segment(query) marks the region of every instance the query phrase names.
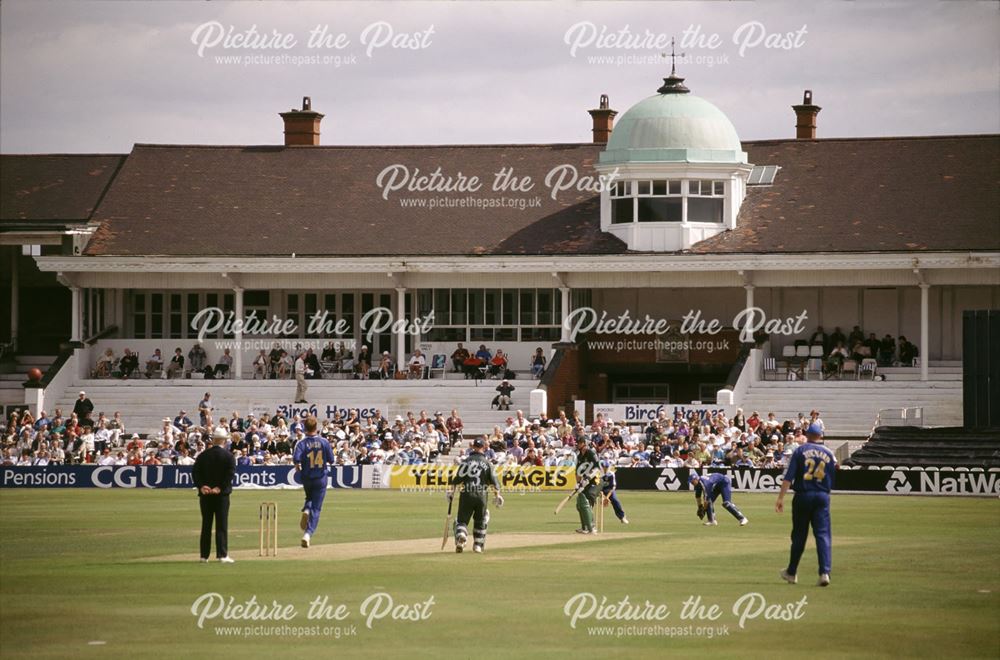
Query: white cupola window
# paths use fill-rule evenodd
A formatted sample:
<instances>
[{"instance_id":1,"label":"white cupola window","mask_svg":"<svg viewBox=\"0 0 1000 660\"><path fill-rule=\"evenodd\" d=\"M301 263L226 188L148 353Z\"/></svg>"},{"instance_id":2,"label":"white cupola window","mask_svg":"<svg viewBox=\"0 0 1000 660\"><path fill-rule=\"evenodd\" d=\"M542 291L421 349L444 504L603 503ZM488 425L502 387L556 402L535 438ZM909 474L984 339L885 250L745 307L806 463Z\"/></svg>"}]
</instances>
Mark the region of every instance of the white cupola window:
<instances>
[{"instance_id":1,"label":"white cupola window","mask_svg":"<svg viewBox=\"0 0 1000 660\"><path fill-rule=\"evenodd\" d=\"M731 122L716 106L692 94L673 70L655 95L641 101L624 113L613 130L596 168L600 174L613 180L602 193L601 224L603 230L619 237L632 251L678 251L736 226L736 218L745 193L747 179L752 168Z\"/></svg>"}]
</instances>

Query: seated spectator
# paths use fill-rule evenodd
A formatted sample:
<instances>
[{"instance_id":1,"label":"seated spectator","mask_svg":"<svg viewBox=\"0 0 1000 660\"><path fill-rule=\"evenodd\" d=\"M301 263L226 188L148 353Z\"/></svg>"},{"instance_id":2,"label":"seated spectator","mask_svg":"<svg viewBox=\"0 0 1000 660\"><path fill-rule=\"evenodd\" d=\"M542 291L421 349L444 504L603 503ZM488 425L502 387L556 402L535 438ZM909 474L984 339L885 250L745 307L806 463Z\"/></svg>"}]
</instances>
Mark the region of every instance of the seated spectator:
<instances>
[{"instance_id":1,"label":"seated spectator","mask_svg":"<svg viewBox=\"0 0 1000 660\"><path fill-rule=\"evenodd\" d=\"M130 378L139 368L139 359L137 354L131 352L127 347L120 361L119 366L121 372L121 376L124 380Z\"/></svg>"},{"instance_id":2,"label":"seated spectator","mask_svg":"<svg viewBox=\"0 0 1000 660\"><path fill-rule=\"evenodd\" d=\"M95 372L98 378L107 378L111 377L115 361L113 350L109 347L97 360Z\"/></svg>"},{"instance_id":3,"label":"seated spectator","mask_svg":"<svg viewBox=\"0 0 1000 660\"><path fill-rule=\"evenodd\" d=\"M542 467L542 459L537 453L535 448L529 447L527 452L521 460L519 465L526 466L533 466Z\"/></svg>"},{"instance_id":4,"label":"seated spectator","mask_svg":"<svg viewBox=\"0 0 1000 660\"><path fill-rule=\"evenodd\" d=\"M876 358L881 350L881 346L879 341L874 333L870 333L869 338L865 340L864 345L868 350L868 357Z\"/></svg>"},{"instance_id":5,"label":"seated spectator","mask_svg":"<svg viewBox=\"0 0 1000 660\"><path fill-rule=\"evenodd\" d=\"M508 360L506 356L502 350L498 349L493 358L489 360L489 371L490 375L496 378L500 378L504 376L507 370Z\"/></svg>"},{"instance_id":6,"label":"seated spectator","mask_svg":"<svg viewBox=\"0 0 1000 660\"><path fill-rule=\"evenodd\" d=\"M380 379L391 379L393 374L393 363L391 355L388 351L383 351L379 364L378 373Z\"/></svg>"},{"instance_id":7,"label":"seated spectator","mask_svg":"<svg viewBox=\"0 0 1000 660\"><path fill-rule=\"evenodd\" d=\"M859 340L854 342L850 349L851 359L859 362L865 358L870 356L870 349L864 345L862 341Z\"/></svg>"},{"instance_id":8,"label":"seated spectator","mask_svg":"<svg viewBox=\"0 0 1000 660\"><path fill-rule=\"evenodd\" d=\"M838 342L843 343L846 347L847 343L847 337L844 335L839 326L838 326L834 328L834 330L829 337L829 341L831 346L836 346Z\"/></svg>"},{"instance_id":9,"label":"seated spectator","mask_svg":"<svg viewBox=\"0 0 1000 660\"><path fill-rule=\"evenodd\" d=\"M182 349L178 347L175 349L175 353L168 364L167 373L168 378L174 378L178 376L178 374L183 374L185 358L182 353Z\"/></svg>"},{"instance_id":10,"label":"seated spectator","mask_svg":"<svg viewBox=\"0 0 1000 660\"><path fill-rule=\"evenodd\" d=\"M530 359L531 371L533 378L539 378L545 369L547 359L544 354L542 347L537 347Z\"/></svg>"},{"instance_id":11,"label":"seated spectator","mask_svg":"<svg viewBox=\"0 0 1000 660\"><path fill-rule=\"evenodd\" d=\"M113 446L120 446L121 442L121 439L125 432L125 426L119 411L116 411L108 424L108 428L111 433L111 442Z\"/></svg>"},{"instance_id":12,"label":"seated spectator","mask_svg":"<svg viewBox=\"0 0 1000 660\"><path fill-rule=\"evenodd\" d=\"M281 349L279 359L276 366L276 375L278 379L290 379L294 363L287 351Z\"/></svg>"},{"instance_id":13,"label":"seated spectator","mask_svg":"<svg viewBox=\"0 0 1000 660\"><path fill-rule=\"evenodd\" d=\"M321 360L325 362L332 362L338 360L337 351L334 346L334 342L329 341L324 348L321 354Z\"/></svg>"},{"instance_id":14,"label":"seated spectator","mask_svg":"<svg viewBox=\"0 0 1000 660\"><path fill-rule=\"evenodd\" d=\"M226 377L231 370L233 359L230 353L230 349L226 348L216 364L213 372L215 377Z\"/></svg>"},{"instance_id":15,"label":"seated spectator","mask_svg":"<svg viewBox=\"0 0 1000 660\"><path fill-rule=\"evenodd\" d=\"M450 358L453 364L453 369L455 373L462 371L464 367L465 361L469 359L471 355L461 342L459 342L455 351L451 354Z\"/></svg>"},{"instance_id":16,"label":"seated spectator","mask_svg":"<svg viewBox=\"0 0 1000 660\"><path fill-rule=\"evenodd\" d=\"M304 360L306 368L306 373L305 377L309 379L321 379L322 375L322 370L318 356L317 356L310 347L306 351Z\"/></svg>"},{"instance_id":17,"label":"seated spectator","mask_svg":"<svg viewBox=\"0 0 1000 660\"><path fill-rule=\"evenodd\" d=\"M147 379L152 378L154 373L158 373L162 371L163 361L161 351L158 347L151 356L147 359L146 364L145 375Z\"/></svg>"},{"instance_id":18,"label":"seated spectator","mask_svg":"<svg viewBox=\"0 0 1000 660\"><path fill-rule=\"evenodd\" d=\"M902 366L913 366L914 359L919 356L919 351L916 345L909 342L906 337L901 335L899 338L899 361Z\"/></svg>"},{"instance_id":19,"label":"seated spectator","mask_svg":"<svg viewBox=\"0 0 1000 660\"><path fill-rule=\"evenodd\" d=\"M276 341L268 356L269 364L269 377L273 379L278 377L279 365L281 361L282 357L285 353L281 348L279 343Z\"/></svg>"},{"instance_id":20,"label":"seated spectator","mask_svg":"<svg viewBox=\"0 0 1000 660\"><path fill-rule=\"evenodd\" d=\"M856 342L864 342L864 334L859 325L855 325L852 330L847 339L846 345L853 348Z\"/></svg>"},{"instance_id":21,"label":"seated spectator","mask_svg":"<svg viewBox=\"0 0 1000 660\"><path fill-rule=\"evenodd\" d=\"M809 345L822 345L826 351L828 338L822 326L817 326L816 331L811 336L809 340Z\"/></svg>"},{"instance_id":22,"label":"seated spectator","mask_svg":"<svg viewBox=\"0 0 1000 660\"><path fill-rule=\"evenodd\" d=\"M189 367L192 372L202 372L205 366L207 355L200 343L196 342L188 354Z\"/></svg>"},{"instance_id":23,"label":"seated spectator","mask_svg":"<svg viewBox=\"0 0 1000 660\"><path fill-rule=\"evenodd\" d=\"M424 368L426 361L420 350L416 349L408 362L409 372L409 378L422 378Z\"/></svg>"},{"instance_id":24,"label":"seated spectator","mask_svg":"<svg viewBox=\"0 0 1000 660\"><path fill-rule=\"evenodd\" d=\"M825 372L828 377L834 374L839 373L844 361L850 356L842 341L838 341L835 347L832 349L825 362Z\"/></svg>"},{"instance_id":25,"label":"seated spectator","mask_svg":"<svg viewBox=\"0 0 1000 660\"><path fill-rule=\"evenodd\" d=\"M877 358L878 366L883 367L891 367L895 358L896 347L896 343L892 336L887 333L880 342L880 346Z\"/></svg>"},{"instance_id":26,"label":"seated spectator","mask_svg":"<svg viewBox=\"0 0 1000 660\"><path fill-rule=\"evenodd\" d=\"M174 426L184 432L186 432L193 426L193 422L187 415L185 410L180 410L178 415L173 419L173 426Z\"/></svg>"},{"instance_id":27,"label":"seated spectator","mask_svg":"<svg viewBox=\"0 0 1000 660\"><path fill-rule=\"evenodd\" d=\"M492 355L485 345L480 345L474 357L475 357L481 360L485 363L489 363L492 358Z\"/></svg>"},{"instance_id":28,"label":"seated spectator","mask_svg":"<svg viewBox=\"0 0 1000 660\"><path fill-rule=\"evenodd\" d=\"M512 401L511 395L515 388L516 387L511 386L507 380L503 380L501 384L496 389L499 394L496 400L498 410L510 410L510 406Z\"/></svg>"}]
</instances>

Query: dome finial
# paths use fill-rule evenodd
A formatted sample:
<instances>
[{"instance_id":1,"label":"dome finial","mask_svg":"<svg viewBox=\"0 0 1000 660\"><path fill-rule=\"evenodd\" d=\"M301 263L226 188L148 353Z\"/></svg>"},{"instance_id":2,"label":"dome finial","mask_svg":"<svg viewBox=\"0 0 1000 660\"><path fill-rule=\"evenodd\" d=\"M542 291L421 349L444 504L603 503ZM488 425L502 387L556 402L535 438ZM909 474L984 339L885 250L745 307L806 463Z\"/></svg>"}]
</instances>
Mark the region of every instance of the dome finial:
<instances>
[{"instance_id":1,"label":"dome finial","mask_svg":"<svg viewBox=\"0 0 1000 660\"><path fill-rule=\"evenodd\" d=\"M683 83L685 78L677 76L675 62L677 55L675 51L675 39L671 38L671 52L669 56L671 59L671 73L669 77L663 79L665 83L656 91L661 94L683 94L691 92ZM663 57L667 57L667 53L662 53ZM679 57L684 57L684 53L680 53Z\"/></svg>"}]
</instances>

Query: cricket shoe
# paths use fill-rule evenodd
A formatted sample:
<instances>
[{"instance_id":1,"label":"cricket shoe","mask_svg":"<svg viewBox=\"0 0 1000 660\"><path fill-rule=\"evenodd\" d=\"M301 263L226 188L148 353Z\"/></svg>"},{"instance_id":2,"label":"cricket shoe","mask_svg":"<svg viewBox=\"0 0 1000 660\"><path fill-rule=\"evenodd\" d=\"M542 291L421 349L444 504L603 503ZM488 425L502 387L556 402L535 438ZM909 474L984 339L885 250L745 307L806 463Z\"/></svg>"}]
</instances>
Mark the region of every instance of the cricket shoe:
<instances>
[{"instance_id":1,"label":"cricket shoe","mask_svg":"<svg viewBox=\"0 0 1000 660\"><path fill-rule=\"evenodd\" d=\"M782 569L779 574L780 578L791 584L797 584L797 575L789 574L786 569Z\"/></svg>"},{"instance_id":2,"label":"cricket shoe","mask_svg":"<svg viewBox=\"0 0 1000 660\"><path fill-rule=\"evenodd\" d=\"M309 521L309 513L306 511L302 511L300 518L300 528L303 533L307 529Z\"/></svg>"},{"instance_id":3,"label":"cricket shoe","mask_svg":"<svg viewBox=\"0 0 1000 660\"><path fill-rule=\"evenodd\" d=\"M716 520L709 520L705 522L704 523L705 526L717 526L718 524Z\"/></svg>"},{"instance_id":4,"label":"cricket shoe","mask_svg":"<svg viewBox=\"0 0 1000 660\"><path fill-rule=\"evenodd\" d=\"M820 574L817 586L824 587L829 586L830 582L830 578L829 574Z\"/></svg>"},{"instance_id":5,"label":"cricket shoe","mask_svg":"<svg viewBox=\"0 0 1000 660\"><path fill-rule=\"evenodd\" d=\"M310 543L311 537L307 532L306 534L304 534L301 540L301 547L305 548L309 548L310 547Z\"/></svg>"},{"instance_id":6,"label":"cricket shoe","mask_svg":"<svg viewBox=\"0 0 1000 660\"><path fill-rule=\"evenodd\" d=\"M749 522L748 518L744 517L742 518L741 518L739 522L740 526L746 526Z\"/></svg>"},{"instance_id":7,"label":"cricket shoe","mask_svg":"<svg viewBox=\"0 0 1000 660\"><path fill-rule=\"evenodd\" d=\"M483 547L478 545L474 545L473 549L474 553L478 553L479 554L483 553Z\"/></svg>"},{"instance_id":8,"label":"cricket shoe","mask_svg":"<svg viewBox=\"0 0 1000 660\"><path fill-rule=\"evenodd\" d=\"M208 563L209 559L207 558L200 558L200 563Z\"/></svg>"},{"instance_id":9,"label":"cricket shoe","mask_svg":"<svg viewBox=\"0 0 1000 660\"><path fill-rule=\"evenodd\" d=\"M223 557L219 558L219 562L228 564L235 563L235 560L228 556Z\"/></svg>"},{"instance_id":10,"label":"cricket shoe","mask_svg":"<svg viewBox=\"0 0 1000 660\"><path fill-rule=\"evenodd\" d=\"M628 521L627 517L623 517L622 519L621 517L621 523L628 525L629 523L629 519Z\"/></svg>"},{"instance_id":11,"label":"cricket shoe","mask_svg":"<svg viewBox=\"0 0 1000 660\"><path fill-rule=\"evenodd\" d=\"M464 547L465 546L456 544L455 551L457 553L462 553L464 549Z\"/></svg>"},{"instance_id":12,"label":"cricket shoe","mask_svg":"<svg viewBox=\"0 0 1000 660\"><path fill-rule=\"evenodd\" d=\"M583 535L591 534L591 531L588 529L581 528L574 531L579 534L585 534Z\"/></svg>"}]
</instances>

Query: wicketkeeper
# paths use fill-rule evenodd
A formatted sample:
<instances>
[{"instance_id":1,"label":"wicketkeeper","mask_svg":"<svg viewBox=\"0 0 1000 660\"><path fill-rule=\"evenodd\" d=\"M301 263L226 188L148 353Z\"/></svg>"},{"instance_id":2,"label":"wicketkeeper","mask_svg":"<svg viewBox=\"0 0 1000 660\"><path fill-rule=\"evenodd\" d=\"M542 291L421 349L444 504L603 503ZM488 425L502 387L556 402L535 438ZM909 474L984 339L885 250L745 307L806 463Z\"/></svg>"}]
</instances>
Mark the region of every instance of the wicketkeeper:
<instances>
[{"instance_id":1,"label":"wicketkeeper","mask_svg":"<svg viewBox=\"0 0 1000 660\"><path fill-rule=\"evenodd\" d=\"M708 520L703 524L712 526L717 525L714 507L714 501L721 495L723 499L723 507L738 520L741 526L746 525L749 521L732 502L731 480L727 475L720 473L711 473L703 477L693 471L689 478L689 484L693 487L695 498L698 503L698 516L701 520L707 515Z\"/></svg>"},{"instance_id":2,"label":"wicketkeeper","mask_svg":"<svg viewBox=\"0 0 1000 660\"><path fill-rule=\"evenodd\" d=\"M500 493L500 485L492 466L483 453L485 442L482 438L476 438L472 444L472 451L467 459L461 463L449 482L453 487L462 486L455 526L455 548L457 553L462 553L467 540L469 520L473 520L474 552L483 553L489 520L488 501L490 488L494 489L496 506L503 507L504 500ZM450 501L454 495L454 488L446 493L447 497Z\"/></svg>"},{"instance_id":3,"label":"wicketkeeper","mask_svg":"<svg viewBox=\"0 0 1000 660\"><path fill-rule=\"evenodd\" d=\"M613 466L610 462L605 460L601 462L603 473L601 480L601 491L604 500L610 503L617 518L624 524L630 524L622 506L616 495L617 488L617 484ZM606 503L602 501L601 505L605 507Z\"/></svg>"},{"instance_id":4,"label":"wicketkeeper","mask_svg":"<svg viewBox=\"0 0 1000 660\"><path fill-rule=\"evenodd\" d=\"M582 534L592 534L597 532L594 522L594 508L601 493L601 474L597 455L588 445L586 438L580 436L577 440L576 473L578 492L576 506L580 516L581 527L575 531Z\"/></svg>"}]
</instances>

